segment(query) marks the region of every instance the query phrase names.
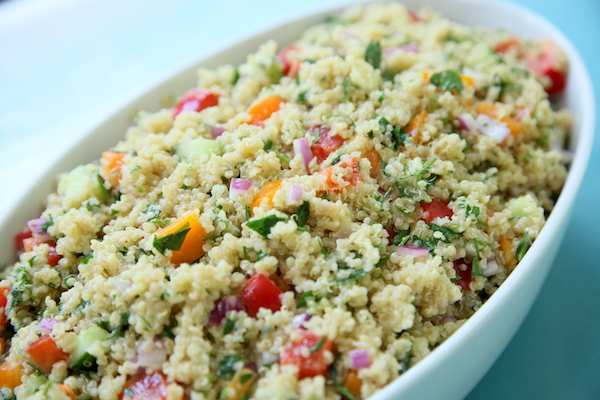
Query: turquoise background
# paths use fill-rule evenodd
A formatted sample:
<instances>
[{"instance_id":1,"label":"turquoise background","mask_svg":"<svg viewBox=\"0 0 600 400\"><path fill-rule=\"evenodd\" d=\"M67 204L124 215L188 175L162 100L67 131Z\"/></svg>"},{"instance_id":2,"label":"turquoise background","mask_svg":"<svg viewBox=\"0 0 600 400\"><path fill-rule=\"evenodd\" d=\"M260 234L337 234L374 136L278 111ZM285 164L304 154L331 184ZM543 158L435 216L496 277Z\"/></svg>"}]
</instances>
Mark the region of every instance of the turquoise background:
<instances>
[{"instance_id":1,"label":"turquoise background","mask_svg":"<svg viewBox=\"0 0 600 400\"><path fill-rule=\"evenodd\" d=\"M150 86L196 60L204 54L275 21L308 11L325 3L319 0L208 1L168 0L12 0L0 2L0 187L5 190L0 199L0 208L10 207L44 166L48 165L74 141L123 104ZM600 399L600 233L600 139L596 128L596 137L589 169L582 186L566 236L550 274L531 312L501 357L469 396L468 400L491 399ZM565 33L580 51L590 71L596 93L600 93L600 0L521 0L517 2L542 15Z\"/></svg>"}]
</instances>

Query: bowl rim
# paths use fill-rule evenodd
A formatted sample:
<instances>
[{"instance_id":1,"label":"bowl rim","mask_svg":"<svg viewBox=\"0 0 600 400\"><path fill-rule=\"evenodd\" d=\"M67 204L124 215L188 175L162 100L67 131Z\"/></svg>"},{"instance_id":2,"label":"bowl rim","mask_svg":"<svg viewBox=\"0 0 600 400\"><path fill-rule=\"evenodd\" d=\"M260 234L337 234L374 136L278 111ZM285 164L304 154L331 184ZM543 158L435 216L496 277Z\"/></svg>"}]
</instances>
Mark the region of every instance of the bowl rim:
<instances>
[{"instance_id":1,"label":"bowl rim","mask_svg":"<svg viewBox=\"0 0 600 400\"><path fill-rule=\"evenodd\" d=\"M488 320L494 318L494 312L505 299L521 289L519 282L524 281L527 276L535 273L534 261L541 257L552 239L554 232L567 222L591 154L595 127L595 100L590 75L582 58L577 49L561 31L540 15L521 5L506 1L492 0L393 0L410 8L445 3L466 6L479 4L524 15L551 35L568 56L570 71L578 73L584 84L578 87L578 97L582 98L587 106L580 114L584 117L579 120L577 144L574 157L564 186L554 208L540 234L516 269L507 278L493 295L456 331L427 356L376 393L371 399L390 398L404 389L415 376L427 374L436 367L439 360L449 356L454 346L467 340L478 332L478 328ZM377 2L377 0L343 0L323 4L258 27L222 43L215 49L201 53L195 61L175 68L151 82L135 94L113 108L96 124L91 127L51 160L47 170L42 169L32 180L31 186L0 213L0 227L4 227L16 219L13 214L22 208L22 200L40 191L39 186L50 178L54 182L59 167L67 156L88 143L91 137L125 110L132 110L161 86L168 85L184 74L197 70L199 66L214 56L227 51L245 41L283 29L286 25L337 13L353 5ZM45 190L43 197L48 196ZM123 131L119 137L125 136Z\"/></svg>"}]
</instances>

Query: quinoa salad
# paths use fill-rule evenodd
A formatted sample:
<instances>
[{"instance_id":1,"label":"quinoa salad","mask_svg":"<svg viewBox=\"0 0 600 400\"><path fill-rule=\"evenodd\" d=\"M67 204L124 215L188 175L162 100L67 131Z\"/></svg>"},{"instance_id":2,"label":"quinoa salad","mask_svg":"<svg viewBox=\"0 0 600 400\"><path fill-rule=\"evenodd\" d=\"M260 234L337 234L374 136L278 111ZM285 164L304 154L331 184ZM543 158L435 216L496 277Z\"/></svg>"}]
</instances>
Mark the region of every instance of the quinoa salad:
<instances>
[{"instance_id":1,"label":"quinoa salad","mask_svg":"<svg viewBox=\"0 0 600 400\"><path fill-rule=\"evenodd\" d=\"M173 93L173 101L157 112L140 111L121 140L98 159L61 175L40 216L27 222L15 239L19 261L0 272L0 399L231 399L366 399L424 358L472 316L516 267L542 229L566 179L568 159L563 148L570 132L570 114L556 105L567 80L567 59L550 40L519 38L505 31L490 31L456 24L432 9L411 10L396 2L354 6L309 29L287 48L271 40L249 55L245 63L198 70L198 86L185 93Z\"/></svg>"}]
</instances>

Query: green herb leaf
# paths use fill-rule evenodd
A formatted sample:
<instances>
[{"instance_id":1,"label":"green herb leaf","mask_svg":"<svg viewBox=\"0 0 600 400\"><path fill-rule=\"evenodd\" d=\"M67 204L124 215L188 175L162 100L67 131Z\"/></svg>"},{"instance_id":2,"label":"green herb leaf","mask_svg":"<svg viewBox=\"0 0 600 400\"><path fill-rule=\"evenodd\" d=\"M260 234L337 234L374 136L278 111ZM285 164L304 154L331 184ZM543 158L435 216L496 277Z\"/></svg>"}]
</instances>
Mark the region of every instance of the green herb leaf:
<instances>
[{"instance_id":1,"label":"green herb leaf","mask_svg":"<svg viewBox=\"0 0 600 400\"><path fill-rule=\"evenodd\" d=\"M433 85L437 86L440 91L455 89L460 93L461 93L463 89L463 85L462 80L459 74L452 70L446 70L435 74L431 76L430 81Z\"/></svg>"},{"instance_id":2,"label":"green herb leaf","mask_svg":"<svg viewBox=\"0 0 600 400\"><path fill-rule=\"evenodd\" d=\"M441 240L445 243L451 243L451 239L457 239L461 237L461 233L456 232L453 230L449 228L432 223L428 223L429 227L434 231L440 232L444 235L445 239Z\"/></svg>"},{"instance_id":3,"label":"green herb leaf","mask_svg":"<svg viewBox=\"0 0 600 400\"><path fill-rule=\"evenodd\" d=\"M382 53L381 43L378 41L370 41L365 51L365 60L375 68L380 68Z\"/></svg>"},{"instance_id":4,"label":"green herb leaf","mask_svg":"<svg viewBox=\"0 0 600 400\"><path fill-rule=\"evenodd\" d=\"M176 251L179 250L186 236L190 229L189 227L189 223L186 223L185 225L178 229L172 234L159 238L155 238L154 243L154 247L163 255L165 255L165 251L168 249Z\"/></svg>"},{"instance_id":5,"label":"green herb leaf","mask_svg":"<svg viewBox=\"0 0 600 400\"><path fill-rule=\"evenodd\" d=\"M308 299L316 299L316 297L312 290L311 292L310 290L305 292L304 292L300 295L297 306L298 308L302 308L307 307L308 303Z\"/></svg>"},{"instance_id":6,"label":"green herb leaf","mask_svg":"<svg viewBox=\"0 0 600 400\"><path fill-rule=\"evenodd\" d=\"M312 348L311 346L310 353L311 355L315 353L320 350L323 346L327 338L325 335L323 338L322 337L318 343L316 343Z\"/></svg>"},{"instance_id":7,"label":"green herb leaf","mask_svg":"<svg viewBox=\"0 0 600 400\"><path fill-rule=\"evenodd\" d=\"M247 374L245 374L241 375L239 379L241 384L245 384L247 382L251 379L252 379L254 375L251 373Z\"/></svg>"},{"instance_id":8,"label":"green herb leaf","mask_svg":"<svg viewBox=\"0 0 600 400\"><path fill-rule=\"evenodd\" d=\"M524 256L528 250L530 246L530 243L528 239L528 232L526 232L519 242L516 249L516 254L515 254L518 261L521 261Z\"/></svg>"},{"instance_id":9,"label":"green herb leaf","mask_svg":"<svg viewBox=\"0 0 600 400\"><path fill-rule=\"evenodd\" d=\"M361 270L356 270L351 273L347 278L339 279L341 278L334 278L333 281L334 284L341 285L349 283L357 280L369 274L370 271L368 271L363 269Z\"/></svg>"},{"instance_id":10,"label":"green herb leaf","mask_svg":"<svg viewBox=\"0 0 600 400\"><path fill-rule=\"evenodd\" d=\"M307 92L305 91L301 91L298 95L296 101L299 102L306 103L307 101L306 96Z\"/></svg>"},{"instance_id":11,"label":"green herb leaf","mask_svg":"<svg viewBox=\"0 0 600 400\"><path fill-rule=\"evenodd\" d=\"M471 275L481 276L485 276L480 266L480 258L479 249L477 241L475 241L474 244L476 255L473 259L471 264L472 268Z\"/></svg>"},{"instance_id":12,"label":"green herb leaf","mask_svg":"<svg viewBox=\"0 0 600 400\"><path fill-rule=\"evenodd\" d=\"M235 321L231 320L227 318L225 322L223 333L225 335L229 334L230 333L234 330L235 326Z\"/></svg>"},{"instance_id":13,"label":"green herb leaf","mask_svg":"<svg viewBox=\"0 0 600 400\"><path fill-rule=\"evenodd\" d=\"M295 216L295 222L297 223L298 227L302 227L305 226L309 218L310 214L310 202L306 201L305 201L297 208Z\"/></svg>"},{"instance_id":14,"label":"green herb leaf","mask_svg":"<svg viewBox=\"0 0 600 400\"><path fill-rule=\"evenodd\" d=\"M235 367L238 362L242 360L242 355L237 354L232 356L227 356L219 362L219 367L216 373L219 376L231 380L233 377L236 371Z\"/></svg>"},{"instance_id":15,"label":"green herb leaf","mask_svg":"<svg viewBox=\"0 0 600 400\"><path fill-rule=\"evenodd\" d=\"M406 229L406 230L397 231L399 232L394 236L393 241L393 245L396 246L402 245L406 244L406 243L410 237L409 238L410 229Z\"/></svg>"},{"instance_id":16,"label":"green herb leaf","mask_svg":"<svg viewBox=\"0 0 600 400\"><path fill-rule=\"evenodd\" d=\"M270 215L264 218L252 221L247 222L246 225L251 229L257 232L266 238L270 232L271 228L275 225L280 221L285 221L285 218L281 218L275 215Z\"/></svg>"},{"instance_id":17,"label":"green herb leaf","mask_svg":"<svg viewBox=\"0 0 600 400\"><path fill-rule=\"evenodd\" d=\"M391 257L393 253L390 253L380 259L380 261L376 264L375 265L376 268L382 267Z\"/></svg>"}]
</instances>

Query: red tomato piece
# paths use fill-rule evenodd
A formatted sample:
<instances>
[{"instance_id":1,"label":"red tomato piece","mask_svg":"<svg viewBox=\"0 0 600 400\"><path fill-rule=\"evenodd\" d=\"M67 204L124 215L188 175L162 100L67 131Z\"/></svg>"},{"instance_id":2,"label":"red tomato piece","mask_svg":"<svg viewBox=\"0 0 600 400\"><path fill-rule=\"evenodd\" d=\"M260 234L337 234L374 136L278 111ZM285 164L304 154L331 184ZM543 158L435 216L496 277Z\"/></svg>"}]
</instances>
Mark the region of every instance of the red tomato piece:
<instances>
[{"instance_id":1,"label":"red tomato piece","mask_svg":"<svg viewBox=\"0 0 600 400\"><path fill-rule=\"evenodd\" d=\"M465 291L470 291L470 284L472 280L472 267L471 263L466 262L464 259L454 260L454 269L456 273L457 280L454 281L454 283L461 287Z\"/></svg>"},{"instance_id":2,"label":"red tomato piece","mask_svg":"<svg viewBox=\"0 0 600 400\"><path fill-rule=\"evenodd\" d=\"M165 400L167 397L167 387L168 383L166 375L159 371L157 371L149 375L144 372L128 379L124 385L123 390L119 396L119 400L144 400L149 399L158 400ZM184 395L184 399L188 398Z\"/></svg>"},{"instance_id":3,"label":"red tomato piece","mask_svg":"<svg viewBox=\"0 0 600 400\"><path fill-rule=\"evenodd\" d=\"M40 370L46 374L50 374L55 363L62 361L67 361L69 358L69 354L60 349L50 335L45 335L30 345L25 349L25 353L28 354L32 361Z\"/></svg>"},{"instance_id":4,"label":"red tomato piece","mask_svg":"<svg viewBox=\"0 0 600 400\"><path fill-rule=\"evenodd\" d=\"M24 250L27 252L32 251L36 247L40 245L46 243L49 247L47 257L48 264L52 267L56 267L63 256L58 255L56 251L56 246L55 242L42 242L36 239L31 237L32 238L27 238L23 240Z\"/></svg>"},{"instance_id":5,"label":"red tomato piece","mask_svg":"<svg viewBox=\"0 0 600 400\"><path fill-rule=\"evenodd\" d=\"M5 287L4 288L0 288L0 332L2 332L6 327L8 323L6 315L6 311L7 299L11 288Z\"/></svg>"},{"instance_id":6,"label":"red tomato piece","mask_svg":"<svg viewBox=\"0 0 600 400\"><path fill-rule=\"evenodd\" d=\"M300 67L301 61L297 59L293 59L289 56L292 54L299 51L298 47L292 46L288 46L280 51L279 56L278 54L279 59L283 65L283 74L293 78L296 76Z\"/></svg>"},{"instance_id":7,"label":"red tomato piece","mask_svg":"<svg viewBox=\"0 0 600 400\"><path fill-rule=\"evenodd\" d=\"M411 11L408 11L409 18L411 22L415 23L419 22L423 22L424 20L415 13Z\"/></svg>"},{"instance_id":8,"label":"red tomato piece","mask_svg":"<svg viewBox=\"0 0 600 400\"><path fill-rule=\"evenodd\" d=\"M563 91L566 85L566 70L560 67L556 53L556 48L553 42L549 41L540 42L541 51L537 52L532 51L527 54L526 57L528 68L532 71L544 76L548 77L551 83L549 87L546 88L546 92L550 95L558 94Z\"/></svg>"},{"instance_id":9,"label":"red tomato piece","mask_svg":"<svg viewBox=\"0 0 600 400\"><path fill-rule=\"evenodd\" d=\"M218 105L218 96L209 90L207 89L202 88L189 91L182 96L175 106L173 112L173 119L182 111L194 111L199 112L206 108L216 106Z\"/></svg>"},{"instance_id":10,"label":"red tomato piece","mask_svg":"<svg viewBox=\"0 0 600 400\"><path fill-rule=\"evenodd\" d=\"M330 136L329 132L329 128L321 126L315 126L317 127L312 127L307 131L310 133L319 132L319 138L316 142L311 145L311 150L313 155L317 157L318 164L322 162L332 153L337 149L343 145L345 141L341 136L337 135Z\"/></svg>"},{"instance_id":11,"label":"red tomato piece","mask_svg":"<svg viewBox=\"0 0 600 400\"><path fill-rule=\"evenodd\" d=\"M423 214L421 218L423 220L428 224L432 222L436 218L445 218L443 217L452 218L453 214L452 210L448 206L449 202L443 200L437 199L433 199L431 203L422 204Z\"/></svg>"},{"instance_id":12,"label":"red tomato piece","mask_svg":"<svg viewBox=\"0 0 600 400\"><path fill-rule=\"evenodd\" d=\"M325 357L325 351L333 353L334 349L333 343L327 336L320 336L306 330L297 330L296 332L301 338L297 341L290 340L285 346L280 359L281 365L296 365L299 369L298 375L299 379L321 375L325 376L327 372L329 365Z\"/></svg>"},{"instance_id":13,"label":"red tomato piece","mask_svg":"<svg viewBox=\"0 0 600 400\"><path fill-rule=\"evenodd\" d=\"M315 173L314 175L322 175L326 177L327 190L338 191L342 190L342 187L333 181L333 175L339 173L341 168L346 169L343 176L343 180L349 183L349 186L353 186L363 181L358 164L360 160L356 157L354 157L349 160L345 160L337 164L327 167L320 171ZM352 168L348 172L348 167Z\"/></svg>"},{"instance_id":14,"label":"red tomato piece","mask_svg":"<svg viewBox=\"0 0 600 400\"><path fill-rule=\"evenodd\" d=\"M240 296L246 307L252 316L256 316L260 308L266 308L271 310L274 312L279 310L282 304L280 296L283 292L279 289L275 283L263 274L258 273L248 280L247 284L240 294Z\"/></svg>"},{"instance_id":15,"label":"red tomato piece","mask_svg":"<svg viewBox=\"0 0 600 400\"><path fill-rule=\"evenodd\" d=\"M16 235L15 236L15 243L18 251L20 252L24 252L25 250L24 244L23 242L24 240L32 237L32 232L30 229L26 229Z\"/></svg>"}]
</instances>

